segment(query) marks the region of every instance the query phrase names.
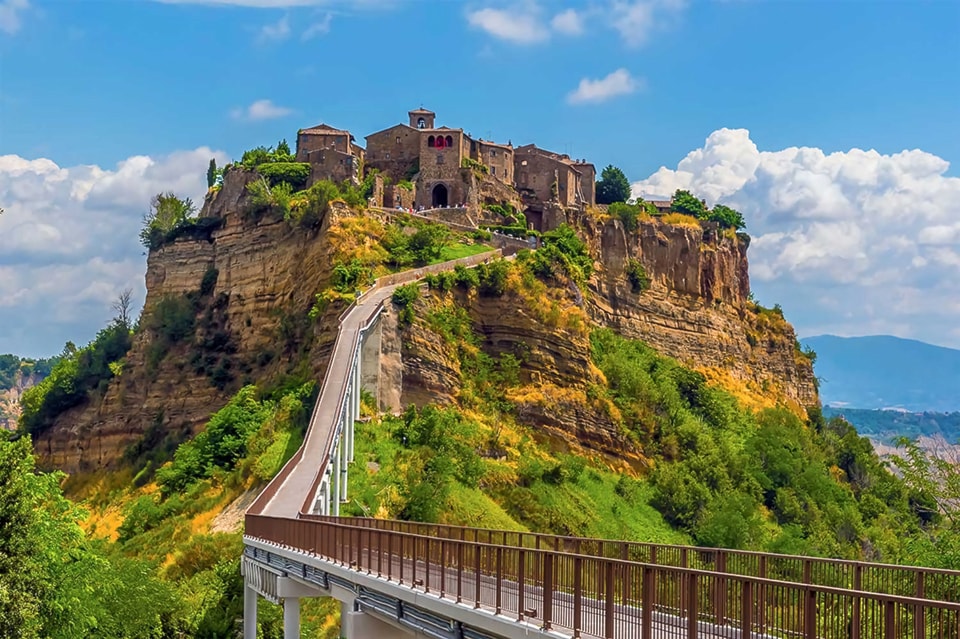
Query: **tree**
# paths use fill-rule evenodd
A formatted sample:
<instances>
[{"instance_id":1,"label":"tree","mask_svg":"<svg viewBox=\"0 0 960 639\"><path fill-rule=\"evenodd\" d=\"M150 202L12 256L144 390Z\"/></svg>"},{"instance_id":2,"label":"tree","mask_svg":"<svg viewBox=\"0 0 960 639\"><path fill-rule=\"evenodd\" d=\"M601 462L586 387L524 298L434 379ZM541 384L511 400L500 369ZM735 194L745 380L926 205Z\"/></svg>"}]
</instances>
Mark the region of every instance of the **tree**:
<instances>
[{"instance_id":1,"label":"tree","mask_svg":"<svg viewBox=\"0 0 960 639\"><path fill-rule=\"evenodd\" d=\"M293 160L293 154L285 138L278 143L274 154L277 162L289 162Z\"/></svg>"},{"instance_id":2,"label":"tree","mask_svg":"<svg viewBox=\"0 0 960 639\"><path fill-rule=\"evenodd\" d=\"M693 195L690 191L677 189L671 201L671 206L672 210L683 214L690 215L699 219L705 219L707 216L707 209L705 203Z\"/></svg>"},{"instance_id":3,"label":"tree","mask_svg":"<svg viewBox=\"0 0 960 639\"><path fill-rule=\"evenodd\" d=\"M216 162L215 158L211 158L208 168L207 173L207 182L208 188L213 187L216 182L217 173L217 169Z\"/></svg>"},{"instance_id":4,"label":"tree","mask_svg":"<svg viewBox=\"0 0 960 639\"><path fill-rule=\"evenodd\" d=\"M112 309L117 313L116 320L129 329L130 325L130 312L132 304L132 288L125 288L118 296L112 305Z\"/></svg>"},{"instance_id":5,"label":"tree","mask_svg":"<svg viewBox=\"0 0 960 639\"><path fill-rule=\"evenodd\" d=\"M148 248L154 248L161 241L164 235L190 219L196 211L194 204L190 198L180 198L171 192L157 194L151 202L151 209L144 217L140 237L142 244Z\"/></svg>"},{"instance_id":6,"label":"tree","mask_svg":"<svg viewBox=\"0 0 960 639\"><path fill-rule=\"evenodd\" d=\"M631 191L629 182L622 170L612 165L608 165L601 173L601 180L596 183L596 201L600 204L611 204L617 202L625 202L629 199Z\"/></svg>"},{"instance_id":7,"label":"tree","mask_svg":"<svg viewBox=\"0 0 960 639\"><path fill-rule=\"evenodd\" d=\"M742 214L736 210L721 204L716 204L707 217L708 220L716 222L722 227L727 228L732 228L739 230L746 227Z\"/></svg>"}]
</instances>

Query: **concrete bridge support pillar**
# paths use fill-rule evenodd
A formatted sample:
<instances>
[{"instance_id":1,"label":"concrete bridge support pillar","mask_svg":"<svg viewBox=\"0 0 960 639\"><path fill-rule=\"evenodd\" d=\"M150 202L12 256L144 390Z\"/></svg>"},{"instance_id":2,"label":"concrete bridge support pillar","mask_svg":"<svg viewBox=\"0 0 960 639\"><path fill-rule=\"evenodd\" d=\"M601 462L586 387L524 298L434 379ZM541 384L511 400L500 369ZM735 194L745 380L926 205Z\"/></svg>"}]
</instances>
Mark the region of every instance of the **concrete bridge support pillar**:
<instances>
[{"instance_id":1,"label":"concrete bridge support pillar","mask_svg":"<svg viewBox=\"0 0 960 639\"><path fill-rule=\"evenodd\" d=\"M243 633L243 639L257 639L257 593L251 586L244 584L244 591Z\"/></svg>"},{"instance_id":2,"label":"concrete bridge support pillar","mask_svg":"<svg viewBox=\"0 0 960 639\"><path fill-rule=\"evenodd\" d=\"M355 611L353 605L344 602L341 608L341 630L340 635L346 639L409 639L413 636L410 632L397 627L361 611Z\"/></svg>"},{"instance_id":3,"label":"concrete bridge support pillar","mask_svg":"<svg viewBox=\"0 0 960 639\"><path fill-rule=\"evenodd\" d=\"M284 639L300 639L300 613L299 598L288 597L283 599Z\"/></svg>"}]
</instances>

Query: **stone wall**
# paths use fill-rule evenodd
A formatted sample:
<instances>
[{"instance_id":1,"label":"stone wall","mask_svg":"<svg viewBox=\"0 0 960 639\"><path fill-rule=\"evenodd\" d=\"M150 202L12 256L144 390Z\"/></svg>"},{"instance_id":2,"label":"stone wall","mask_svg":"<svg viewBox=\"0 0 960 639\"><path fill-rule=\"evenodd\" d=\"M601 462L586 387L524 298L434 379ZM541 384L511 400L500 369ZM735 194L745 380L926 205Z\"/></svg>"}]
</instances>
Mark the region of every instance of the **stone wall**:
<instances>
[{"instance_id":1,"label":"stone wall","mask_svg":"<svg viewBox=\"0 0 960 639\"><path fill-rule=\"evenodd\" d=\"M357 158L350 154L331 149L320 149L308 153L305 161L310 163L311 169L307 187L320 180L329 180L338 183L349 180L355 181L359 179L359 162Z\"/></svg>"},{"instance_id":2,"label":"stone wall","mask_svg":"<svg viewBox=\"0 0 960 639\"><path fill-rule=\"evenodd\" d=\"M312 152L322 149L331 149L346 154L351 153L350 133L343 131L332 131L324 133L314 132L307 132L301 131L298 135L296 153L296 160L299 162L308 162L308 155Z\"/></svg>"},{"instance_id":3,"label":"stone wall","mask_svg":"<svg viewBox=\"0 0 960 639\"><path fill-rule=\"evenodd\" d=\"M379 170L396 182L408 178L408 172L417 162L420 157L421 147L420 141L421 131L402 124L399 124L366 137L367 146L366 151L366 164L368 168Z\"/></svg>"},{"instance_id":4,"label":"stone wall","mask_svg":"<svg viewBox=\"0 0 960 639\"><path fill-rule=\"evenodd\" d=\"M577 188L579 176L570 165L560 160L534 152L528 152L518 149L515 154L516 175L516 184L518 189L530 189L541 203L556 200L565 206L575 206L577 202ZM553 182L557 181L557 194L553 193Z\"/></svg>"},{"instance_id":5,"label":"stone wall","mask_svg":"<svg viewBox=\"0 0 960 639\"><path fill-rule=\"evenodd\" d=\"M507 184L513 185L515 168L514 163L514 151L511 147L479 141L477 144L478 151L478 155L475 159L489 167L490 175Z\"/></svg>"},{"instance_id":6,"label":"stone wall","mask_svg":"<svg viewBox=\"0 0 960 639\"><path fill-rule=\"evenodd\" d=\"M580 162L574 165L576 169L580 172L580 185L585 204L593 206L596 202L595 190L596 192L596 171L594 165Z\"/></svg>"}]
</instances>

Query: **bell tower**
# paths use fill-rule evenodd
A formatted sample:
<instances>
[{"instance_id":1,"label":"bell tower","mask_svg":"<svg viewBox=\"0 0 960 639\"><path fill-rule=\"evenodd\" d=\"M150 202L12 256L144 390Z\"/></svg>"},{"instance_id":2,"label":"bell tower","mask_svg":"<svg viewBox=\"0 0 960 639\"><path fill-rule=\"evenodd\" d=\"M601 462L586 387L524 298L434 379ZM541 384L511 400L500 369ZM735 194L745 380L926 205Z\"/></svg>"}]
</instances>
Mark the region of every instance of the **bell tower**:
<instances>
[{"instance_id":1,"label":"bell tower","mask_svg":"<svg viewBox=\"0 0 960 639\"><path fill-rule=\"evenodd\" d=\"M408 112L409 118L409 123L410 127L418 129L431 129L435 128L435 113L425 109L422 108Z\"/></svg>"}]
</instances>

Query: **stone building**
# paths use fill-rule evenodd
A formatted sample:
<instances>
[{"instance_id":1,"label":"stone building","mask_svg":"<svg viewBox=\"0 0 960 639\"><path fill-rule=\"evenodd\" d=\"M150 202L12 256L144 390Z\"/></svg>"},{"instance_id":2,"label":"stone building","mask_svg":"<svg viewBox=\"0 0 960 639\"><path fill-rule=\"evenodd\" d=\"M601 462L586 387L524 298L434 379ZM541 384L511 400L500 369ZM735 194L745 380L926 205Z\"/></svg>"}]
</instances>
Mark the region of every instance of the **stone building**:
<instances>
[{"instance_id":1,"label":"stone building","mask_svg":"<svg viewBox=\"0 0 960 639\"><path fill-rule=\"evenodd\" d=\"M359 172L364 160L365 149L355 144L355 139L349 131L337 129L325 124L320 124L314 127L298 130L296 157L296 161L310 163L311 169L310 184L319 180L331 180L337 182L360 179Z\"/></svg>"},{"instance_id":2,"label":"stone building","mask_svg":"<svg viewBox=\"0 0 960 639\"><path fill-rule=\"evenodd\" d=\"M576 208L594 204L596 172L592 164L538 148L532 144L520 147L473 138L462 129L437 125L435 112L421 108L408 112L408 120L366 136L366 149L357 146L349 132L323 125L299 131L297 159L314 165L311 179L354 179L361 164L368 170L377 169L385 178L382 201L386 204L407 207L412 198L412 206L428 208L463 206L473 209L482 208L483 204L509 202L529 208L534 216L541 215L546 204L553 207ZM405 184L403 193L397 190L399 184L407 181L413 184Z\"/></svg>"}]
</instances>

